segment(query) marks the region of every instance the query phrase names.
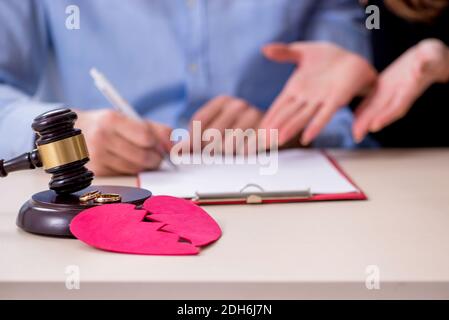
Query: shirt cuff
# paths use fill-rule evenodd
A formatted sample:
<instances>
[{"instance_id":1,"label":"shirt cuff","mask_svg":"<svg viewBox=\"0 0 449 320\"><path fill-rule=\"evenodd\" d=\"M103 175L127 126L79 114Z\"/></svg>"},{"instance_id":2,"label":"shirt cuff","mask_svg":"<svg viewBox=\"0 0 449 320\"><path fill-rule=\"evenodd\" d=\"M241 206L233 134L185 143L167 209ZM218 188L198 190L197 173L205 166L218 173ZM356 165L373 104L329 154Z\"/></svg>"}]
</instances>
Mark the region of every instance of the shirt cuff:
<instances>
[{"instance_id":1,"label":"shirt cuff","mask_svg":"<svg viewBox=\"0 0 449 320\"><path fill-rule=\"evenodd\" d=\"M35 134L31 127L34 118L43 113L60 107L63 105L59 103L44 103L30 99L21 99L1 108L0 115L0 135L1 139L0 148L0 158L10 158L32 150L34 147L34 140Z\"/></svg>"}]
</instances>

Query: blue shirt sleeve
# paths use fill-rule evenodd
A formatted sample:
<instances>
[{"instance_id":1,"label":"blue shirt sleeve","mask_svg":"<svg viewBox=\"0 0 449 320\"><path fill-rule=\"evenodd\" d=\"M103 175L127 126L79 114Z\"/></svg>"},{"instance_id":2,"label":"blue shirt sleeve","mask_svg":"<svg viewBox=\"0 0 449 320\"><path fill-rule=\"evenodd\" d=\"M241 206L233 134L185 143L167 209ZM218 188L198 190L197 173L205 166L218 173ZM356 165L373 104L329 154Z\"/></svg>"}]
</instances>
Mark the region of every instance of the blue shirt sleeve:
<instances>
[{"instance_id":1,"label":"blue shirt sleeve","mask_svg":"<svg viewBox=\"0 0 449 320\"><path fill-rule=\"evenodd\" d=\"M43 103L33 100L32 96L36 93L42 73L46 63L48 50L47 45L48 40L45 30L45 23L43 17L43 10L39 4L39 1L29 0L12 1L6 0L0 0L0 126L0 158L7 158L32 149L34 135L31 128L32 121L36 115L55 108L55 104Z\"/></svg>"},{"instance_id":2,"label":"blue shirt sleeve","mask_svg":"<svg viewBox=\"0 0 449 320\"><path fill-rule=\"evenodd\" d=\"M307 25L307 29L305 33L305 40L322 41L332 42L348 50L357 53L370 61L372 55L369 35L364 22L365 17L363 9L355 0L322 0L319 5L315 7L315 12L311 19Z\"/></svg>"}]
</instances>

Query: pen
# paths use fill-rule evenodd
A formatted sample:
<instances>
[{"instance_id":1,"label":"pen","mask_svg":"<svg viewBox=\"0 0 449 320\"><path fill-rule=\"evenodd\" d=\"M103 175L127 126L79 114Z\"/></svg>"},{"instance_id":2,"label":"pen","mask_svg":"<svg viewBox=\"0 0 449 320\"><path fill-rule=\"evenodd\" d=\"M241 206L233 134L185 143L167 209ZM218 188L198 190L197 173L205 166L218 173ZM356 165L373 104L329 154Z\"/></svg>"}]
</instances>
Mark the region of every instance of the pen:
<instances>
[{"instance_id":1,"label":"pen","mask_svg":"<svg viewBox=\"0 0 449 320\"><path fill-rule=\"evenodd\" d=\"M116 109L132 119L141 121L143 120L133 107L121 96L109 80L101 73L95 68L90 69L90 74L94 81L94 83L97 88L104 96ZM171 160L169 154L164 150L160 144L158 146L158 151L163 158L174 168L176 168L175 164Z\"/></svg>"}]
</instances>

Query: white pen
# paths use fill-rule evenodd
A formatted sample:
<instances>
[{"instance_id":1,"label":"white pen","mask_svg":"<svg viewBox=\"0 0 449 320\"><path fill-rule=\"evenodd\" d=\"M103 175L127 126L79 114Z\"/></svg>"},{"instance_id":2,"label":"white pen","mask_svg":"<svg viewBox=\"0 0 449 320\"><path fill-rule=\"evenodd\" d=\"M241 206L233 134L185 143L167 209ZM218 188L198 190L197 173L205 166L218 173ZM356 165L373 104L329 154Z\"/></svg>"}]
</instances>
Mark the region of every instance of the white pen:
<instances>
[{"instance_id":1,"label":"white pen","mask_svg":"<svg viewBox=\"0 0 449 320\"><path fill-rule=\"evenodd\" d=\"M131 118L137 120L143 120L133 107L121 96L109 80L101 73L95 68L91 68L90 74L94 81L94 83L97 88L111 104L114 107L119 111ZM158 151L164 158L172 167L177 168L175 164L171 160L169 154L159 145Z\"/></svg>"}]
</instances>

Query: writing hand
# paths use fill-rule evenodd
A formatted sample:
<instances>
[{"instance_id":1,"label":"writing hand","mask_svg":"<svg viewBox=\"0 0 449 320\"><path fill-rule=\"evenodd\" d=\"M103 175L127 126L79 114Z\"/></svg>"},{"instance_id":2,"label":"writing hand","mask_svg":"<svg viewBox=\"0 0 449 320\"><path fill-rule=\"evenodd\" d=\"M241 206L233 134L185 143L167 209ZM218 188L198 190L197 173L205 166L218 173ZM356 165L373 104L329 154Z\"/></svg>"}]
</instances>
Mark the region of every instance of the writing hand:
<instances>
[{"instance_id":1,"label":"writing hand","mask_svg":"<svg viewBox=\"0 0 449 320\"><path fill-rule=\"evenodd\" d=\"M154 169L158 168L162 160L158 145L162 144L166 149L171 144L169 140L171 129L163 125L154 122L146 121L142 121L131 119L118 112L107 109L102 110L86 111L78 111L78 118L77 125L83 132L85 136L89 150L91 160L87 166L97 175L101 176L121 174L136 174L142 171Z\"/></svg>"}]
</instances>

